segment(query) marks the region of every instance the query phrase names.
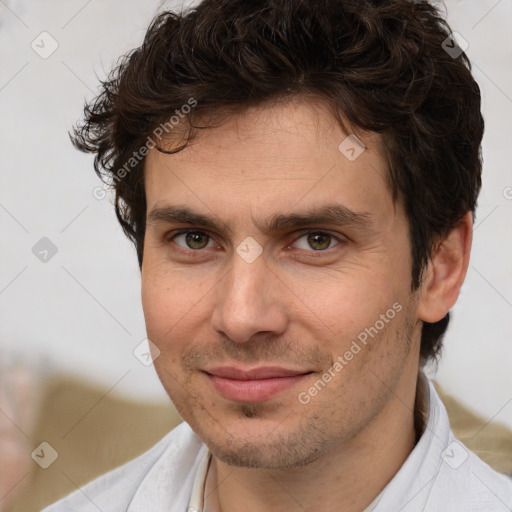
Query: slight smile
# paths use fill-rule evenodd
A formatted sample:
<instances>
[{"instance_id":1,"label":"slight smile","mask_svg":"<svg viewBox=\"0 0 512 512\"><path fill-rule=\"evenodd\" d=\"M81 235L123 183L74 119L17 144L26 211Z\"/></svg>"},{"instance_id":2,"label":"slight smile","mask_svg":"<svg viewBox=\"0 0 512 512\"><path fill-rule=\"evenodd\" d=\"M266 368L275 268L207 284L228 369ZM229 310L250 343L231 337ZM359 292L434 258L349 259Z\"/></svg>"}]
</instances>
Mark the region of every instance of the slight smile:
<instances>
[{"instance_id":1,"label":"slight smile","mask_svg":"<svg viewBox=\"0 0 512 512\"><path fill-rule=\"evenodd\" d=\"M234 367L223 366L210 369L204 372L218 393L225 399L237 402L263 402L272 398L300 382L313 372L311 371L300 371L277 367L261 367L249 370L244 370Z\"/></svg>"}]
</instances>

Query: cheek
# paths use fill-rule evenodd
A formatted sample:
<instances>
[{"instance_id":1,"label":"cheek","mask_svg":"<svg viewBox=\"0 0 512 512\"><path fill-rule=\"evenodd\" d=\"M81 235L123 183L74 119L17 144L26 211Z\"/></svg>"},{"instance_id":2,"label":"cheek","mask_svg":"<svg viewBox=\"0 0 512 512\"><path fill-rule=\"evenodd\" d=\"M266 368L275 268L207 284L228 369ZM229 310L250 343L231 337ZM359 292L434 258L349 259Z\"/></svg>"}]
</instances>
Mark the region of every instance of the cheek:
<instances>
[{"instance_id":1,"label":"cheek","mask_svg":"<svg viewBox=\"0 0 512 512\"><path fill-rule=\"evenodd\" d=\"M205 292L197 286L191 285L189 280L179 273L168 271L170 269L146 268L142 275L141 297L148 338L157 345L166 361L175 361L180 353L186 349L190 340L198 336L198 330L207 316L202 305Z\"/></svg>"},{"instance_id":2,"label":"cheek","mask_svg":"<svg viewBox=\"0 0 512 512\"><path fill-rule=\"evenodd\" d=\"M163 304L161 299L162 295L161 287L157 281L143 268L141 290L141 297L143 310L146 324L148 331L153 329L157 326L165 308L165 304Z\"/></svg>"},{"instance_id":3,"label":"cheek","mask_svg":"<svg viewBox=\"0 0 512 512\"><path fill-rule=\"evenodd\" d=\"M302 296L304 303L313 314L311 315L312 321L319 318L321 322L316 321L324 330L327 326L334 343L338 340L345 342L358 334L362 330L371 326L397 302L401 301L403 294L395 280L386 275L373 272L367 268L350 271L344 275L328 273L320 279L315 280L315 286Z\"/></svg>"},{"instance_id":4,"label":"cheek","mask_svg":"<svg viewBox=\"0 0 512 512\"><path fill-rule=\"evenodd\" d=\"M178 297L182 295L174 292L168 281L168 277L161 273L155 272L151 269L145 268L142 274L142 283L141 294L142 304L148 335L149 338L160 344L165 333L169 331L175 323L179 317L179 301Z\"/></svg>"},{"instance_id":5,"label":"cheek","mask_svg":"<svg viewBox=\"0 0 512 512\"><path fill-rule=\"evenodd\" d=\"M141 279L141 292L144 311L148 316L157 318L163 314L168 312L173 313L175 304L179 302L179 297L188 290L183 284L183 277L178 274L164 258L162 254L164 252L160 247L152 247L149 243L145 248Z\"/></svg>"}]
</instances>

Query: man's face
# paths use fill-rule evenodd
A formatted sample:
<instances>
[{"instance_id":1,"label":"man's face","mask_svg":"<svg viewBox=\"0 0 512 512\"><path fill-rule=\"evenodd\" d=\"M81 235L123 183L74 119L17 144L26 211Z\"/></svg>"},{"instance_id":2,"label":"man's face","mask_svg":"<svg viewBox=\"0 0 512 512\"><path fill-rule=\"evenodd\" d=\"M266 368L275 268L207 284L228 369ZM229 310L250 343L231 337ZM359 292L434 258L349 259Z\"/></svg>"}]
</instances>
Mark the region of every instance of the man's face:
<instances>
[{"instance_id":1,"label":"man's face","mask_svg":"<svg viewBox=\"0 0 512 512\"><path fill-rule=\"evenodd\" d=\"M346 140L346 136L321 102L295 102L248 111L216 128L201 131L192 146L171 156L152 149L146 160L145 181L148 215L142 272L142 297L148 336L161 352L154 362L158 375L180 414L219 459L229 464L265 468L293 467L309 462L338 447L348 446L363 431L400 405L394 396L413 396L417 373L421 323L417 319L417 296L410 293L412 263L406 218L401 204L394 204L386 180L387 173L377 134L360 137L368 148L358 156L358 146ZM211 226L201 219L174 215L181 209L211 219ZM304 218L320 213L333 213L335 218L306 222Z\"/></svg>"}]
</instances>

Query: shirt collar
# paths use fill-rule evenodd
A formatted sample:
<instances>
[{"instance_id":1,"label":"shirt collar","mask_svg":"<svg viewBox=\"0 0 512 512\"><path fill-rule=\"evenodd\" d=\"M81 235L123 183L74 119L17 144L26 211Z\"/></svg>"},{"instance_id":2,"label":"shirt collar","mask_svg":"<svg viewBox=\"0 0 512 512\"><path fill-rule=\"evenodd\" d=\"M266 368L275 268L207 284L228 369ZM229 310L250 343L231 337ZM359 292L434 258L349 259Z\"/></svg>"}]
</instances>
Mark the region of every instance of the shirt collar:
<instances>
[{"instance_id":1,"label":"shirt collar","mask_svg":"<svg viewBox=\"0 0 512 512\"><path fill-rule=\"evenodd\" d=\"M206 478L211 461L212 456L210 451L208 449L204 454L198 467L188 507L186 512L203 512L204 492L206 482Z\"/></svg>"},{"instance_id":2,"label":"shirt collar","mask_svg":"<svg viewBox=\"0 0 512 512\"><path fill-rule=\"evenodd\" d=\"M448 416L443 404L436 391L433 383L421 374L420 379L422 383L418 388L418 392L424 395L417 398L416 406L424 399L428 407L425 417L425 425L422 435L411 453L402 466L389 483L364 512L387 512L391 510L399 510L405 512L423 510L428 500L432 488L436 482L443 460L443 453L449 443L451 434Z\"/></svg>"}]
</instances>

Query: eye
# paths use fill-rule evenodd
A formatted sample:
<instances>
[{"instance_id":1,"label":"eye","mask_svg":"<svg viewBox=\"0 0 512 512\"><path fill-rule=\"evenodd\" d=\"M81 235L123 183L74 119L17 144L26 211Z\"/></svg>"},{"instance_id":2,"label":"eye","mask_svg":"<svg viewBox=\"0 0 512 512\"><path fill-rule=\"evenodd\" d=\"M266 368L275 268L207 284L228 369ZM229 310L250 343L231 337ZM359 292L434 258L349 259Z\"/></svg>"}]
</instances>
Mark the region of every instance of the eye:
<instances>
[{"instance_id":1,"label":"eye","mask_svg":"<svg viewBox=\"0 0 512 512\"><path fill-rule=\"evenodd\" d=\"M310 231L303 234L292 243L299 249L311 252L324 252L340 244L341 240L327 232L321 231ZM205 231L183 231L170 236L168 240L173 241L180 247L185 250L197 252L203 249L211 248L215 246L214 240Z\"/></svg>"},{"instance_id":2,"label":"eye","mask_svg":"<svg viewBox=\"0 0 512 512\"><path fill-rule=\"evenodd\" d=\"M319 252L324 251L333 247L331 244L334 241L338 240L338 242L333 246L339 245L340 241L332 235L328 233L320 231L311 231L306 233L299 238L294 242L294 245L303 245L298 249L305 250L310 250L311 247L315 251ZM305 239L305 242L299 242Z\"/></svg>"},{"instance_id":3,"label":"eye","mask_svg":"<svg viewBox=\"0 0 512 512\"><path fill-rule=\"evenodd\" d=\"M185 249L192 250L199 250L203 249L208 248L208 242L214 243L209 235L202 231L187 231L176 234L169 239L173 240L179 246ZM180 239L183 240L182 244L176 242Z\"/></svg>"}]
</instances>

